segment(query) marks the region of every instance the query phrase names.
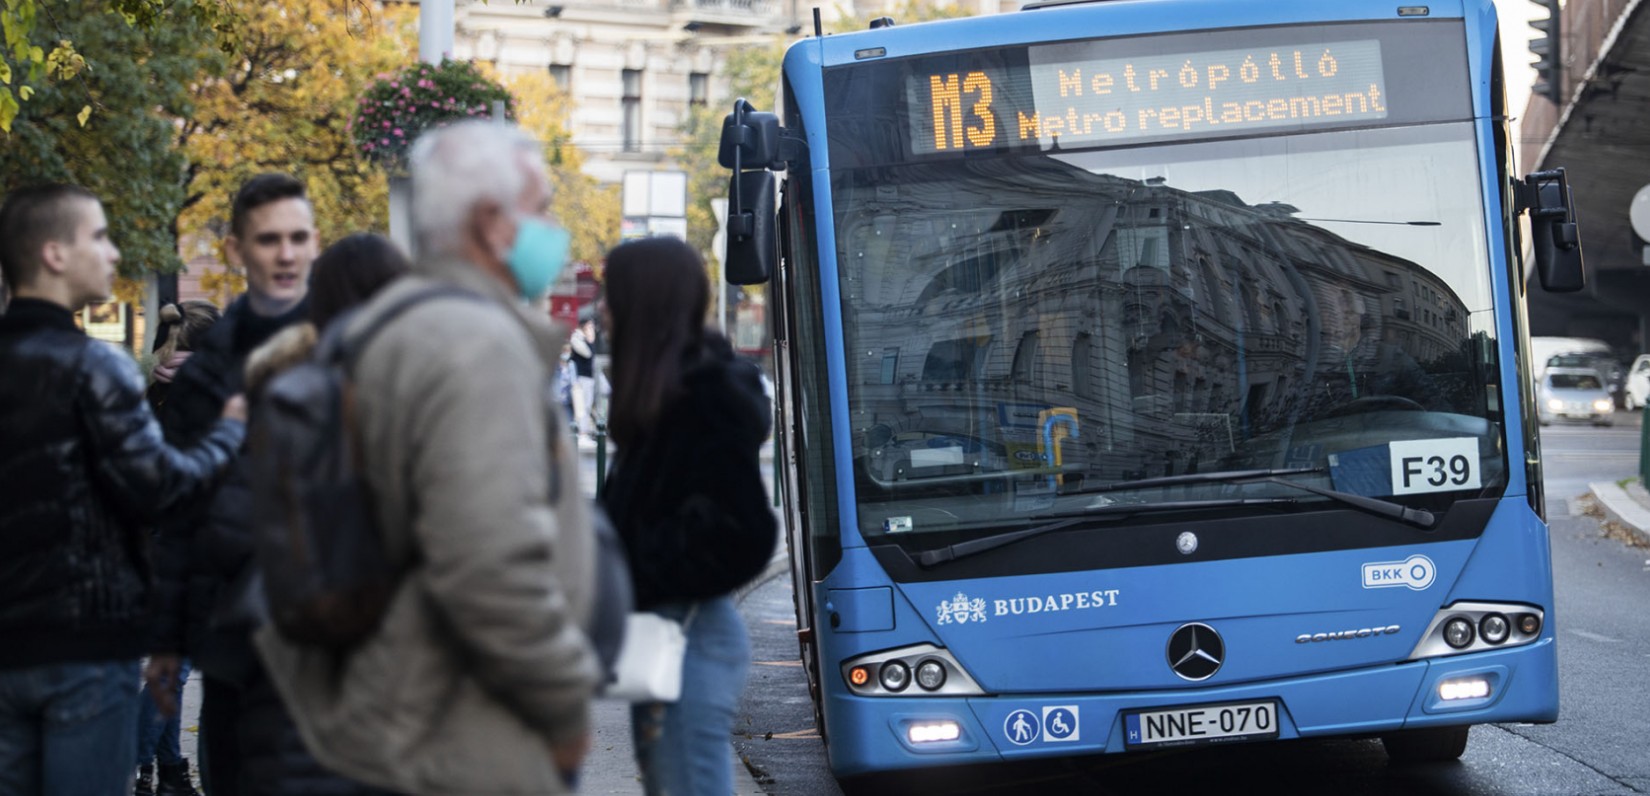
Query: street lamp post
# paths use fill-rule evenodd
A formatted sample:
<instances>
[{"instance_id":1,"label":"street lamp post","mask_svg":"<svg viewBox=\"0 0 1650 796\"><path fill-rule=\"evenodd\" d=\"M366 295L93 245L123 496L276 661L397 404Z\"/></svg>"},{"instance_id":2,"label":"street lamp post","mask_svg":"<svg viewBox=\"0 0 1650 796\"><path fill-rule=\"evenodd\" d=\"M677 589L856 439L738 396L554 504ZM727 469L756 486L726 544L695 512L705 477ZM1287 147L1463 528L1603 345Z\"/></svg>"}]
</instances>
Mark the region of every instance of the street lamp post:
<instances>
[{"instance_id":1,"label":"street lamp post","mask_svg":"<svg viewBox=\"0 0 1650 796\"><path fill-rule=\"evenodd\" d=\"M422 62L437 65L452 54L454 37L454 0L419 0L419 57ZM410 180L404 175L392 174L389 179L389 216L390 238L411 256L417 256L410 233L411 193Z\"/></svg>"}]
</instances>

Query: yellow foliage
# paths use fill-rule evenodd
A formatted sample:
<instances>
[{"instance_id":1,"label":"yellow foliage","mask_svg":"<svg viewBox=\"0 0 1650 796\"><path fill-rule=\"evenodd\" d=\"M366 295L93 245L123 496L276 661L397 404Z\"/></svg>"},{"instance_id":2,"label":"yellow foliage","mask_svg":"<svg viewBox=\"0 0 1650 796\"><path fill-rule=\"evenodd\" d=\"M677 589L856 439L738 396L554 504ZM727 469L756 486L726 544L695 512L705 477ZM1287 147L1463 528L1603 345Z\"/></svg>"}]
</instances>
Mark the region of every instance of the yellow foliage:
<instances>
[{"instance_id":1,"label":"yellow foliage","mask_svg":"<svg viewBox=\"0 0 1650 796\"><path fill-rule=\"evenodd\" d=\"M204 233L227 222L234 192L248 178L270 170L292 173L306 183L323 244L355 231L388 229L388 188L384 174L359 157L346 128L359 93L376 74L397 69L416 56L416 6L399 5L384 8L357 0L286 0L277 4L254 0L222 0L242 48L220 76L203 75L193 88L195 112L180 124L180 139L193 174L177 229L181 236ZM232 274L213 281L215 285L240 284Z\"/></svg>"},{"instance_id":2,"label":"yellow foliage","mask_svg":"<svg viewBox=\"0 0 1650 796\"><path fill-rule=\"evenodd\" d=\"M246 288L245 276L237 270L226 266L222 271L209 271L201 276L200 287L208 294L209 300L221 307L227 307L235 297L244 292Z\"/></svg>"},{"instance_id":3,"label":"yellow foliage","mask_svg":"<svg viewBox=\"0 0 1650 796\"><path fill-rule=\"evenodd\" d=\"M145 291L145 282L125 276L116 276L112 298L118 302L132 304L141 304Z\"/></svg>"}]
</instances>

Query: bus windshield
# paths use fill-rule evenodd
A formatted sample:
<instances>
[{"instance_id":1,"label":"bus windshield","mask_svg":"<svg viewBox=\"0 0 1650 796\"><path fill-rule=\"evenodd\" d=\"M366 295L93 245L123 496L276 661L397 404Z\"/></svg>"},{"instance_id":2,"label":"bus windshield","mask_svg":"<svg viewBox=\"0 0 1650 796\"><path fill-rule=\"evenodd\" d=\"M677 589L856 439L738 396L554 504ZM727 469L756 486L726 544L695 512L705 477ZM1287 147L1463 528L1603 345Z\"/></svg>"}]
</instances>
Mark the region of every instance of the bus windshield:
<instances>
[{"instance_id":1,"label":"bus windshield","mask_svg":"<svg viewBox=\"0 0 1650 796\"><path fill-rule=\"evenodd\" d=\"M1179 142L1123 148L1013 150L988 156L885 163L832 169L859 528L865 535L898 541L991 534L1136 503L1156 509L1282 496L1304 511L1338 506L1327 498L1268 480L1168 479L1188 474L1288 470L1292 481L1438 511L1463 498L1499 495L1506 471L1494 349L1494 312L1474 128L1468 120Z\"/></svg>"}]
</instances>

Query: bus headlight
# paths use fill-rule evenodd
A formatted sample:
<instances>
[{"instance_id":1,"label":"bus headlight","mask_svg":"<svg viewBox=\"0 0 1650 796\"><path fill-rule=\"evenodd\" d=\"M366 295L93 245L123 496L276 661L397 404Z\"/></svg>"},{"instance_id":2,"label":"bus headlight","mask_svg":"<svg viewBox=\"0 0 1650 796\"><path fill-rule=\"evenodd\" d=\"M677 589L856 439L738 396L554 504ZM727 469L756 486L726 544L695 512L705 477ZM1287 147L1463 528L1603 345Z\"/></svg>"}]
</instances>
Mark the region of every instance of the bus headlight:
<instances>
[{"instance_id":1,"label":"bus headlight","mask_svg":"<svg viewBox=\"0 0 1650 796\"><path fill-rule=\"evenodd\" d=\"M1479 623L1479 632L1484 641L1494 645L1499 645L1506 641L1510 634L1511 627L1506 617L1499 613L1491 613L1484 616Z\"/></svg>"},{"instance_id":2,"label":"bus headlight","mask_svg":"<svg viewBox=\"0 0 1650 796\"><path fill-rule=\"evenodd\" d=\"M1439 698L1445 702L1467 699L1482 699L1488 697L1491 692L1489 680L1481 676L1473 676L1440 681L1438 688Z\"/></svg>"},{"instance_id":3,"label":"bus headlight","mask_svg":"<svg viewBox=\"0 0 1650 796\"><path fill-rule=\"evenodd\" d=\"M1435 616L1410 656L1412 660L1506 648L1531 643L1539 638L1544 626L1544 614L1541 609L1521 604L1463 602L1443 607Z\"/></svg>"},{"instance_id":4,"label":"bus headlight","mask_svg":"<svg viewBox=\"0 0 1650 796\"><path fill-rule=\"evenodd\" d=\"M951 720L941 720L918 723L913 723L907 726L907 739L912 745L937 742L956 741L961 737L961 728L958 722Z\"/></svg>"},{"instance_id":5,"label":"bus headlight","mask_svg":"<svg viewBox=\"0 0 1650 796\"><path fill-rule=\"evenodd\" d=\"M916 677L918 685L927 691L933 691L942 687L946 680L946 670L944 664L936 660L929 659L923 661L916 670Z\"/></svg>"},{"instance_id":6,"label":"bus headlight","mask_svg":"<svg viewBox=\"0 0 1650 796\"><path fill-rule=\"evenodd\" d=\"M894 660L883 664L880 673L880 680L883 687L890 692L898 692L903 690L910 684L910 667L902 661Z\"/></svg>"},{"instance_id":7,"label":"bus headlight","mask_svg":"<svg viewBox=\"0 0 1650 796\"><path fill-rule=\"evenodd\" d=\"M895 697L977 696L985 693L949 651L930 643L926 643L858 656L843 662L840 670L852 694L859 696ZM909 687L914 680L919 687L914 689Z\"/></svg>"},{"instance_id":8,"label":"bus headlight","mask_svg":"<svg viewBox=\"0 0 1650 796\"><path fill-rule=\"evenodd\" d=\"M1464 617L1453 617L1445 623L1443 631L1443 638L1449 646L1458 649L1463 649L1471 645L1475 637L1474 625Z\"/></svg>"}]
</instances>

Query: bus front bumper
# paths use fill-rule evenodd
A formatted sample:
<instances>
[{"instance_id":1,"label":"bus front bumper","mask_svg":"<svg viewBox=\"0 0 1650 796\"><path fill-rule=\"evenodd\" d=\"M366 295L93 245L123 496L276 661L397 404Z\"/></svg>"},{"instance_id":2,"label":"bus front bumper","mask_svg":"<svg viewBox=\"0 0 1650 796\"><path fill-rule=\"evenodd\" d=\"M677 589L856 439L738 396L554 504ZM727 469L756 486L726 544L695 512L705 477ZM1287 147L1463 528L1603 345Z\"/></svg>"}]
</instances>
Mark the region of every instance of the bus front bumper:
<instances>
[{"instance_id":1,"label":"bus front bumper","mask_svg":"<svg viewBox=\"0 0 1650 796\"><path fill-rule=\"evenodd\" d=\"M891 770L1032 758L1125 752L1238 741L1371 735L1405 729L1515 721L1552 722L1558 713L1556 645L1550 635L1527 646L1322 674L1220 686L1130 693L1078 693L949 698L869 698L835 692L826 708L832 768L840 776ZM1275 726L1226 727L1237 734L1222 733L1219 722L1253 719L1249 712L1217 710L1224 705L1259 710L1266 704L1275 705ZM1140 737L1148 717L1174 725L1176 740L1148 745Z\"/></svg>"}]
</instances>

